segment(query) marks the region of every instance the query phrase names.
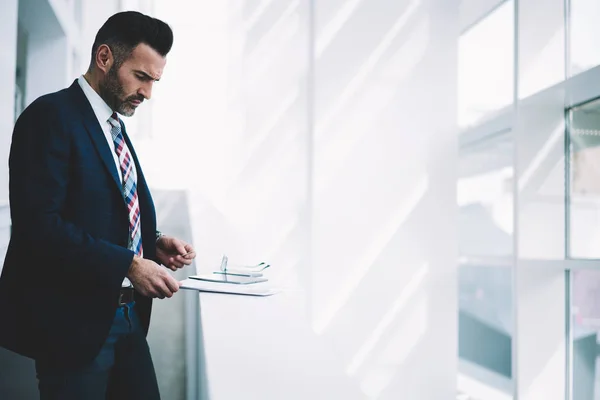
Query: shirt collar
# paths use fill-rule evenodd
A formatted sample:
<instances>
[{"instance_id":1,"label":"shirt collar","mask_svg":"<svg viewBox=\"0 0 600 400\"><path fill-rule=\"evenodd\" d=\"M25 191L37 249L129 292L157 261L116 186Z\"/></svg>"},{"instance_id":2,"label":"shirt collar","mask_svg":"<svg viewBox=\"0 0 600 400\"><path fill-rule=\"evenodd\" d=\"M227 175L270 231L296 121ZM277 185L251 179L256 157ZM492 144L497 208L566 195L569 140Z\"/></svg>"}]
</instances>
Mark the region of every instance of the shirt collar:
<instances>
[{"instance_id":1,"label":"shirt collar","mask_svg":"<svg viewBox=\"0 0 600 400\"><path fill-rule=\"evenodd\" d=\"M82 74L78 79L79 84L90 104L101 126L103 127L107 124L109 119L113 113L112 109L111 109L99 95L90 85Z\"/></svg>"}]
</instances>

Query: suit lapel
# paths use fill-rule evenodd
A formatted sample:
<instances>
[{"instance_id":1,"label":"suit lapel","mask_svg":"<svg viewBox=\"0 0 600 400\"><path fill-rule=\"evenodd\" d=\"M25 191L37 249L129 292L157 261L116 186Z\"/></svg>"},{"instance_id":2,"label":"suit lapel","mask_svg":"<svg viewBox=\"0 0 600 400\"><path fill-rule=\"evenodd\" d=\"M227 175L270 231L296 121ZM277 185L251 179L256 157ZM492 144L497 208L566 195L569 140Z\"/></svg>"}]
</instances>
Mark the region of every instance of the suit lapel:
<instances>
[{"instance_id":1,"label":"suit lapel","mask_svg":"<svg viewBox=\"0 0 600 400\"><path fill-rule=\"evenodd\" d=\"M83 120L86 130L90 136L107 171L112 177L120 193L122 190L122 186L119 174L116 167L112 153L112 151L107 142L101 127L95 114L85 95L76 80L69 89L75 98L75 102L79 105L79 108L83 116Z\"/></svg>"},{"instance_id":2,"label":"suit lapel","mask_svg":"<svg viewBox=\"0 0 600 400\"><path fill-rule=\"evenodd\" d=\"M122 186L120 178L110 149L103 132L99 125L97 120L93 120L85 119L86 128L91 137L98 152L105 166L112 177L114 182L119 190L120 192Z\"/></svg>"},{"instance_id":3,"label":"suit lapel","mask_svg":"<svg viewBox=\"0 0 600 400\"><path fill-rule=\"evenodd\" d=\"M112 177L118 191L122 196L122 185L120 176L114 161L112 153L113 151L108 144L94 112L87 98L76 80L69 89L69 91L73 97L74 102L82 114L85 127L107 171ZM146 233L145 237L142 241L152 240L156 224L156 219L153 201L134 148L127 134L123 122L121 121L122 132L126 144L132 156L136 168L137 176L137 188L140 207L140 211L142 215L142 233ZM122 204L126 205L125 200Z\"/></svg>"}]
</instances>

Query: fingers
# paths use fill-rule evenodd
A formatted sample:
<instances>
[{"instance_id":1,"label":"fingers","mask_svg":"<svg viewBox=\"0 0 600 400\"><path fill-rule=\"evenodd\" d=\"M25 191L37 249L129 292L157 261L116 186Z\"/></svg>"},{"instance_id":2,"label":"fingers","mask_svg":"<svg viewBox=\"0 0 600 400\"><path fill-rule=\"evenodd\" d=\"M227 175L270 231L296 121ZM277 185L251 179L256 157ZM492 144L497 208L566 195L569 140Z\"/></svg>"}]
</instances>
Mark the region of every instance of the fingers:
<instances>
[{"instance_id":1,"label":"fingers","mask_svg":"<svg viewBox=\"0 0 600 400\"><path fill-rule=\"evenodd\" d=\"M173 271L174 271L187 265L191 265L196 255L194 248L189 244L181 240L174 238L170 238L168 242L163 243L163 247L161 249L162 254L158 256L161 260L161 264Z\"/></svg>"},{"instance_id":2,"label":"fingers","mask_svg":"<svg viewBox=\"0 0 600 400\"><path fill-rule=\"evenodd\" d=\"M132 273L129 276L138 292L145 296L162 299L166 297L171 298L173 294L179 290L179 282L172 277L168 272L152 261L144 259L141 259L140 264L140 268L134 269ZM176 270L177 268L172 264L171 269Z\"/></svg>"},{"instance_id":3,"label":"fingers","mask_svg":"<svg viewBox=\"0 0 600 400\"><path fill-rule=\"evenodd\" d=\"M179 282L172 277L169 273L162 269L158 273L153 276L148 282L149 284L146 291L148 293L144 293L140 290L144 295L155 298L162 299L167 298L171 298L179 289Z\"/></svg>"},{"instance_id":4,"label":"fingers","mask_svg":"<svg viewBox=\"0 0 600 400\"><path fill-rule=\"evenodd\" d=\"M155 298L164 299L165 296L160 288L160 284L154 284L154 285L150 287L145 295L148 297Z\"/></svg>"},{"instance_id":5,"label":"fingers","mask_svg":"<svg viewBox=\"0 0 600 400\"><path fill-rule=\"evenodd\" d=\"M163 299L166 297L171 298L179 289L179 282L166 272L165 272L159 276L159 278L154 283L154 289L156 293L158 298Z\"/></svg>"},{"instance_id":6,"label":"fingers","mask_svg":"<svg viewBox=\"0 0 600 400\"><path fill-rule=\"evenodd\" d=\"M185 256L177 256L176 258L179 263L183 265L191 265L194 257L195 257L195 253L192 252L192 253Z\"/></svg>"},{"instance_id":7,"label":"fingers","mask_svg":"<svg viewBox=\"0 0 600 400\"><path fill-rule=\"evenodd\" d=\"M165 267L169 268L171 271L175 271L177 270L177 266L176 265L175 266L172 262Z\"/></svg>"},{"instance_id":8,"label":"fingers","mask_svg":"<svg viewBox=\"0 0 600 400\"><path fill-rule=\"evenodd\" d=\"M144 296L154 298L152 297L156 297L156 294L151 290L144 287L137 286L136 289L136 290Z\"/></svg>"},{"instance_id":9,"label":"fingers","mask_svg":"<svg viewBox=\"0 0 600 400\"><path fill-rule=\"evenodd\" d=\"M179 240L176 240L174 244L177 252L180 254L184 254L187 253L186 246L190 246L185 243Z\"/></svg>"},{"instance_id":10,"label":"fingers","mask_svg":"<svg viewBox=\"0 0 600 400\"><path fill-rule=\"evenodd\" d=\"M171 293L171 295L175 293L179 290L179 282L176 280L171 276L167 274L167 276L165 279L165 283Z\"/></svg>"},{"instance_id":11,"label":"fingers","mask_svg":"<svg viewBox=\"0 0 600 400\"><path fill-rule=\"evenodd\" d=\"M154 295L154 297L161 299L164 299L165 297L170 298L172 297L173 293L167 286L164 282L160 281L155 284L153 289Z\"/></svg>"},{"instance_id":12,"label":"fingers","mask_svg":"<svg viewBox=\"0 0 600 400\"><path fill-rule=\"evenodd\" d=\"M195 249L189 244L185 244L185 252L180 254L185 254L184 258L187 260L191 260L195 258L196 256Z\"/></svg>"},{"instance_id":13,"label":"fingers","mask_svg":"<svg viewBox=\"0 0 600 400\"><path fill-rule=\"evenodd\" d=\"M192 260L179 255L175 257L170 257L168 262L167 267L173 271L175 271L179 268L181 268L187 265L191 265L192 264Z\"/></svg>"}]
</instances>

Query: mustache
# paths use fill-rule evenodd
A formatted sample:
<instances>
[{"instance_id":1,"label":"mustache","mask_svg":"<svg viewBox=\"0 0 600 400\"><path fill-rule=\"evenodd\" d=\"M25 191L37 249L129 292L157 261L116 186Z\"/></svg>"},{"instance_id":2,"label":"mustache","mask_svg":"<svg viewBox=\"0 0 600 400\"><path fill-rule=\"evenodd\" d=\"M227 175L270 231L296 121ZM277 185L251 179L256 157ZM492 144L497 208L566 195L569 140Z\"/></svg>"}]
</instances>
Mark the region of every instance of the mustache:
<instances>
[{"instance_id":1,"label":"mustache","mask_svg":"<svg viewBox=\"0 0 600 400\"><path fill-rule=\"evenodd\" d=\"M144 101L144 97L143 96L139 96L133 95L135 96L131 96L125 99L125 101L139 101L140 103Z\"/></svg>"}]
</instances>

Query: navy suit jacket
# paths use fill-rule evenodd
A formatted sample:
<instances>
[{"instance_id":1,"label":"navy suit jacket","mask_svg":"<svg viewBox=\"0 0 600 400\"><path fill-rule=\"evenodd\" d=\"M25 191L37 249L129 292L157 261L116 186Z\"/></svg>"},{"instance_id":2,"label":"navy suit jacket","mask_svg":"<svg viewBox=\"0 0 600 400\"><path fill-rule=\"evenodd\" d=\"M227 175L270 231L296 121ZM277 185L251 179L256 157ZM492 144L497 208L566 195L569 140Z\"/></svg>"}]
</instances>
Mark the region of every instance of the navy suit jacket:
<instances>
[{"instance_id":1,"label":"navy suit jacket","mask_svg":"<svg viewBox=\"0 0 600 400\"><path fill-rule=\"evenodd\" d=\"M0 281L0 346L32 358L72 366L81 365L94 359L107 337L116 311L121 284L129 269L134 253L128 249L129 223L127 207L122 195L120 178L109 146L92 108L76 80L69 88L37 98L20 116L14 128L9 160L10 180L9 190L12 227L11 237ZM154 205L140 165L130 140L123 129L125 140L132 154L137 170L137 188L141 215L142 241L145 258L156 259L155 235L156 221ZM147 331L152 300L136 292L136 306Z\"/></svg>"}]
</instances>

